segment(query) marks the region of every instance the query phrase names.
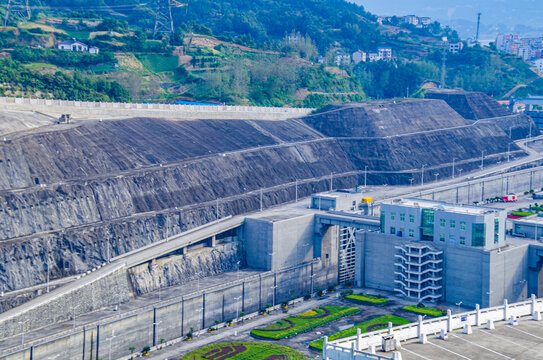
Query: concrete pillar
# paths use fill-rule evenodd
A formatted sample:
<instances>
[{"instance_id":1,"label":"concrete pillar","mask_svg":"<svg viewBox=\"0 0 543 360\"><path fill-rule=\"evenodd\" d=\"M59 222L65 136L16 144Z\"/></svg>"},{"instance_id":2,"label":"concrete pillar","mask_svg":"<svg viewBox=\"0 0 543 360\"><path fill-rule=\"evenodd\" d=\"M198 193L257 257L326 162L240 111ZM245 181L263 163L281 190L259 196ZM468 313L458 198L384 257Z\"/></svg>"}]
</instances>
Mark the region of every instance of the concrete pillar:
<instances>
[{"instance_id":1,"label":"concrete pillar","mask_svg":"<svg viewBox=\"0 0 543 360\"><path fill-rule=\"evenodd\" d=\"M418 316L418 321L417 334L419 338L424 334L423 329L423 319L421 315Z\"/></svg>"},{"instance_id":2,"label":"concrete pillar","mask_svg":"<svg viewBox=\"0 0 543 360\"><path fill-rule=\"evenodd\" d=\"M183 255L187 255L188 253L188 247L185 247L181 249L181 254Z\"/></svg>"},{"instance_id":3,"label":"concrete pillar","mask_svg":"<svg viewBox=\"0 0 543 360\"><path fill-rule=\"evenodd\" d=\"M503 320L506 321L507 321L509 317L508 300L506 299L504 299L504 313L503 317L504 316Z\"/></svg>"},{"instance_id":4,"label":"concrete pillar","mask_svg":"<svg viewBox=\"0 0 543 360\"><path fill-rule=\"evenodd\" d=\"M441 329L440 334L440 339L445 340L449 339L448 338L448 333L445 329Z\"/></svg>"},{"instance_id":5,"label":"concrete pillar","mask_svg":"<svg viewBox=\"0 0 543 360\"><path fill-rule=\"evenodd\" d=\"M392 359L395 360L402 360L402 356L400 352L393 352L393 356Z\"/></svg>"},{"instance_id":6,"label":"concrete pillar","mask_svg":"<svg viewBox=\"0 0 543 360\"><path fill-rule=\"evenodd\" d=\"M481 324L481 320L480 305L478 304L476 304L476 308L475 309L476 311L475 326L480 326Z\"/></svg>"},{"instance_id":7,"label":"concrete pillar","mask_svg":"<svg viewBox=\"0 0 543 360\"><path fill-rule=\"evenodd\" d=\"M368 353L375 355L376 353L376 349L375 345L369 345L368 349Z\"/></svg>"},{"instance_id":8,"label":"concrete pillar","mask_svg":"<svg viewBox=\"0 0 543 360\"><path fill-rule=\"evenodd\" d=\"M327 360L327 356L326 352L327 352L328 341L328 337L326 336L325 335L323 343L323 347L322 356L324 360Z\"/></svg>"},{"instance_id":9,"label":"concrete pillar","mask_svg":"<svg viewBox=\"0 0 543 360\"><path fill-rule=\"evenodd\" d=\"M356 345L356 350L360 351L361 349L361 329L359 328L357 328L357 332Z\"/></svg>"},{"instance_id":10,"label":"concrete pillar","mask_svg":"<svg viewBox=\"0 0 543 360\"><path fill-rule=\"evenodd\" d=\"M486 328L487 330L491 330L495 329L494 323L493 320L488 320L487 323Z\"/></svg>"},{"instance_id":11,"label":"concrete pillar","mask_svg":"<svg viewBox=\"0 0 543 360\"><path fill-rule=\"evenodd\" d=\"M452 331L452 313L450 309L448 309L447 312L447 331L450 332Z\"/></svg>"},{"instance_id":12,"label":"concrete pillar","mask_svg":"<svg viewBox=\"0 0 543 360\"><path fill-rule=\"evenodd\" d=\"M537 306L536 298L535 294L532 294L531 297L531 312L533 315L536 311L536 304Z\"/></svg>"},{"instance_id":13,"label":"concrete pillar","mask_svg":"<svg viewBox=\"0 0 543 360\"><path fill-rule=\"evenodd\" d=\"M541 312L537 311L533 312L533 320L536 321L541 321L542 319Z\"/></svg>"},{"instance_id":14,"label":"concrete pillar","mask_svg":"<svg viewBox=\"0 0 543 360\"><path fill-rule=\"evenodd\" d=\"M392 322L389 322L388 325L388 334L391 335L392 333L392 329L393 325Z\"/></svg>"},{"instance_id":15,"label":"concrete pillar","mask_svg":"<svg viewBox=\"0 0 543 360\"><path fill-rule=\"evenodd\" d=\"M355 343L351 343L350 356L351 360L354 360L354 353L355 347Z\"/></svg>"},{"instance_id":16,"label":"concrete pillar","mask_svg":"<svg viewBox=\"0 0 543 360\"><path fill-rule=\"evenodd\" d=\"M213 235L208 241L208 247L212 247L212 248L216 246L217 241L216 239L216 235Z\"/></svg>"},{"instance_id":17,"label":"concrete pillar","mask_svg":"<svg viewBox=\"0 0 543 360\"><path fill-rule=\"evenodd\" d=\"M470 324L466 324L463 331L464 334L468 334L468 335L472 334L472 328Z\"/></svg>"},{"instance_id":18,"label":"concrete pillar","mask_svg":"<svg viewBox=\"0 0 543 360\"><path fill-rule=\"evenodd\" d=\"M419 335L419 343L422 344L426 344L427 342L427 335L423 333Z\"/></svg>"},{"instance_id":19,"label":"concrete pillar","mask_svg":"<svg viewBox=\"0 0 543 360\"><path fill-rule=\"evenodd\" d=\"M509 325L513 326L517 326L518 325L518 321L516 317L513 315L510 316Z\"/></svg>"}]
</instances>

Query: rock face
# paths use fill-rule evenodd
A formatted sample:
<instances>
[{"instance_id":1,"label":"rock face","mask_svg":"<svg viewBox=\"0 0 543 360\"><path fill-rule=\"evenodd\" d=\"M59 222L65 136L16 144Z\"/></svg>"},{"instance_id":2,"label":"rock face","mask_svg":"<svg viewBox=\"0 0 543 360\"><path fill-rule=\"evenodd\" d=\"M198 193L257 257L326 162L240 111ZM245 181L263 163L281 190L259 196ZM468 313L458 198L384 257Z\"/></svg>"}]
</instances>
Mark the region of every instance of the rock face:
<instances>
[{"instance_id":1,"label":"rock face","mask_svg":"<svg viewBox=\"0 0 543 360\"><path fill-rule=\"evenodd\" d=\"M133 290L138 295L151 292L165 287L182 285L196 279L219 274L224 272L236 270L238 265L242 267L244 262L240 244L232 242L227 244L219 245L213 249L209 248L204 248L185 255L174 255L164 258L157 259L150 263L141 265L130 269L129 272Z\"/></svg>"},{"instance_id":2,"label":"rock face","mask_svg":"<svg viewBox=\"0 0 543 360\"><path fill-rule=\"evenodd\" d=\"M454 156L465 172L479 165L481 151L485 151L485 164L504 160L510 141L496 120L475 123L462 117L441 100L415 100L399 102L380 102L332 106L304 119L279 121L218 120L179 121L142 118L105 121L86 121L45 127L22 134L13 134L0 144L0 291L8 291L45 283L47 266L53 279L86 271L115 256L216 219L218 198L220 216L242 214L258 209L261 188L266 207L294 200L296 179L299 197L327 189L329 174L334 172L334 187L352 187L362 182L365 165L369 168L368 184L388 184L409 183L409 179L419 174L422 165L446 176ZM185 278L183 267L172 266L163 275L174 283ZM520 157L525 154L512 142L510 150ZM138 285L144 292L153 289L152 285ZM225 259L210 257L219 263Z\"/></svg>"},{"instance_id":3,"label":"rock face","mask_svg":"<svg viewBox=\"0 0 543 360\"><path fill-rule=\"evenodd\" d=\"M462 90L432 89L426 93L425 97L429 99L438 99L446 101L448 105L466 119L472 120L491 119L507 133L514 140L525 138L530 135L535 136L541 135L538 129L533 123L533 120L528 116L524 114L515 114L511 112L506 108L483 93L477 92L467 92Z\"/></svg>"}]
</instances>

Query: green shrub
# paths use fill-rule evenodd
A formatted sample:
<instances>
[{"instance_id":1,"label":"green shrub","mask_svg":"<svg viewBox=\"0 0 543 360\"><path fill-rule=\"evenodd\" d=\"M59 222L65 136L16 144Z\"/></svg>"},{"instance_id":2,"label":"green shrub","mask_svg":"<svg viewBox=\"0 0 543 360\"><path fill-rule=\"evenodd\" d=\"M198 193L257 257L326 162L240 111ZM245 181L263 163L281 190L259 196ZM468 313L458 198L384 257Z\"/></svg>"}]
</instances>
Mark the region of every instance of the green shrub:
<instances>
[{"instance_id":1,"label":"green shrub","mask_svg":"<svg viewBox=\"0 0 543 360\"><path fill-rule=\"evenodd\" d=\"M391 322L395 325L404 325L409 323L409 321L401 317L390 315L380 316L367 321L363 322L352 327L332 334L328 336L329 341L348 337L357 335L357 329L360 328L362 333L368 332L368 329L370 326L372 331L376 331L388 327L388 323ZM323 339L319 339L309 344L310 348L317 350L322 351Z\"/></svg>"},{"instance_id":2,"label":"green shrub","mask_svg":"<svg viewBox=\"0 0 543 360\"><path fill-rule=\"evenodd\" d=\"M310 330L316 327L329 323L342 317L354 314L360 311L358 308L350 307L324 306L313 310L317 314L314 316L296 316L288 317L266 327L252 330L251 335L257 338L262 338L276 340L287 338ZM317 317L324 312L329 310L329 315L322 317Z\"/></svg>"},{"instance_id":3,"label":"green shrub","mask_svg":"<svg viewBox=\"0 0 543 360\"><path fill-rule=\"evenodd\" d=\"M518 211L515 211L511 212L511 215L516 216L526 217L527 216L535 215L536 214L532 212Z\"/></svg>"},{"instance_id":4,"label":"green shrub","mask_svg":"<svg viewBox=\"0 0 543 360\"><path fill-rule=\"evenodd\" d=\"M229 342L227 343L223 343L208 345L192 351L183 357L183 360L199 360L204 359L204 355L209 353L213 350L242 345L246 348L246 350L229 358L233 360L238 359L245 359L260 360L268 358L281 357L282 355L286 355L286 359L293 360L305 360L305 357L299 352L287 347L279 345L265 343L251 342Z\"/></svg>"},{"instance_id":5,"label":"green shrub","mask_svg":"<svg viewBox=\"0 0 543 360\"><path fill-rule=\"evenodd\" d=\"M350 295L346 296L347 299L354 300L360 302L379 305L377 304L384 304L390 301L388 300L390 299L385 298L380 295L378 296L374 296L362 294L352 294L354 295Z\"/></svg>"},{"instance_id":6,"label":"green shrub","mask_svg":"<svg viewBox=\"0 0 543 360\"><path fill-rule=\"evenodd\" d=\"M402 310L419 314L426 315L434 317L438 317L442 316L446 314L446 311L433 308L414 306L416 305L409 305L411 306L406 306L402 308Z\"/></svg>"}]
</instances>

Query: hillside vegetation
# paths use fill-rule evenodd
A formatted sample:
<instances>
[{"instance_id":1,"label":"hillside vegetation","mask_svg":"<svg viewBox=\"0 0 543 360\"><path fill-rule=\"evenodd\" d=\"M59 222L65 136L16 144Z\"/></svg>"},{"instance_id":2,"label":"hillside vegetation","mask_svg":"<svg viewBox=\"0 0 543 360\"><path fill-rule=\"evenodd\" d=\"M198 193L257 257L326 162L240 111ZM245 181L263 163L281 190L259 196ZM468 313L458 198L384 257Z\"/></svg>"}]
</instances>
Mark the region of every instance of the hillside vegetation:
<instances>
[{"instance_id":1,"label":"hillside vegetation","mask_svg":"<svg viewBox=\"0 0 543 360\"><path fill-rule=\"evenodd\" d=\"M11 60L0 69L0 76L6 80L0 90L7 96L55 97L102 101L151 101L155 102L196 101L235 104L320 107L330 103L410 96L418 94L422 85L439 83L443 48L442 36L455 40L459 37L453 30L434 23L427 28L419 29L409 25L378 25L375 17L362 7L342 0L254 1L231 0L227 2L216 0L199 0L191 2L188 7L172 8L175 30L171 36L153 36L155 11L148 2L117 0L41 0L41 7L33 9L32 19L0 30L0 55ZM519 58L503 55L486 48L465 48L460 54L447 56L446 84L500 97L519 84L530 84L529 90L538 91L541 85L536 74ZM338 62L338 55L350 54L355 51L375 52L380 45L393 48L394 60L358 64ZM56 50L57 42L73 38L100 48L100 55ZM35 73L35 82L28 83L30 75ZM62 76L75 81L57 81Z\"/></svg>"}]
</instances>

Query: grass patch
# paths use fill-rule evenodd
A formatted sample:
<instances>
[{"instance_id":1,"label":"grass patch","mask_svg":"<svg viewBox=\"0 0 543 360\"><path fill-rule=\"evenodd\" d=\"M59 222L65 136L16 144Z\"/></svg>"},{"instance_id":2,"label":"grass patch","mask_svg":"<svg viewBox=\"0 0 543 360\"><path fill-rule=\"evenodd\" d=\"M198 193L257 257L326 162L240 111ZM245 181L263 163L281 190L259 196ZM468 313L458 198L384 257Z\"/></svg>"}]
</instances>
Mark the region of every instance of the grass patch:
<instances>
[{"instance_id":1,"label":"grass patch","mask_svg":"<svg viewBox=\"0 0 543 360\"><path fill-rule=\"evenodd\" d=\"M511 212L511 215L516 216L526 217L528 216L535 215L535 213L531 212L518 211L515 211Z\"/></svg>"},{"instance_id":2,"label":"grass patch","mask_svg":"<svg viewBox=\"0 0 543 360\"><path fill-rule=\"evenodd\" d=\"M377 305L384 304L390 301L390 300L386 298L362 294L354 294L346 296L347 299L354 300L360 302L372 304Z\"/></svg>"},{"instance_id":3,"label":"grass patch","mask_svg":"<svg viewBox=\"0 0 543 360\"><path fill-rule=\"evenodd\" d=\"M357 335L357 329L360 328L362 333L380 330L388 327L388 323L391 322L395 325L403 325L411 323L404 318L396 316L390 315L386 315L384 316L380 316L364 322L357 324L352 327L335 333L328 336L329 341L348 337ZM309 347L315 350L322 351L323 338L309 343Z\"/></svg>"},{"instance_id":4,"label":"grass patch","mask_svg":"<svg viewBox=\"0 0 543 360\"><path fill-rule=\"evenodd\" d=\"M166 71L172 71L178 68L179 64L178 57L174 56L168 56L156 54L150 54L146 55L136 55L145 68L154 73L158 73Z\"/></svg>"},{"instance_id":5,"label":"grass patch","mask_svg":"<svg viewBox=\"0 0 543 360\"><path fill-rule=\"evenodd\" d=\"M354 314L360 311L358 308L350 307L324 306L313 310L317 313L313 315L309 312L296 316L288 317L266 327L252 330L251 335L255 337L276 340L283 339L301 333L308 331L316 327L329 323L342 317Z\"/></svg>"},{"instance_id":6,"label":"grass patch","mask_svg":"<svg viewBox=\"0 0 543 360\"><path fill-rule=\"evenodd\" d=\"M414 313L431 316L434 317L440 317L446 315L446 311L444 315L443 310L435 309L436 308L419 307L416 305L410 305L402 308L402 310Z\"/></svg>"},{"instance_id":7,"label":"grass patch","mask_svg":"<svg viewBox=\"0 0 543 360\"><path fill-rule=\"evenodd\" d=\"M270 357L285 355L288 360L305 360L305 357L299 352L284 346L272 344L253 342L230 342L228 343L222 343L204 346L185 355L182 359L185 360L197 360L206 359L213 360L217 358L224 359L247 360L263 360Z\"/></svg>"},{"instance_id":8,"label":"grass patch","mask_svg":"<svg viewBox=\"0 0 543 360\"><path fill-rule=\"evenodd\" d=\"M28 69L32 69L49 68L55 68L56 66L52 64L46 63L31 63L27 64L24 64L23 66Z\"/></svg>"}]
</instances>

